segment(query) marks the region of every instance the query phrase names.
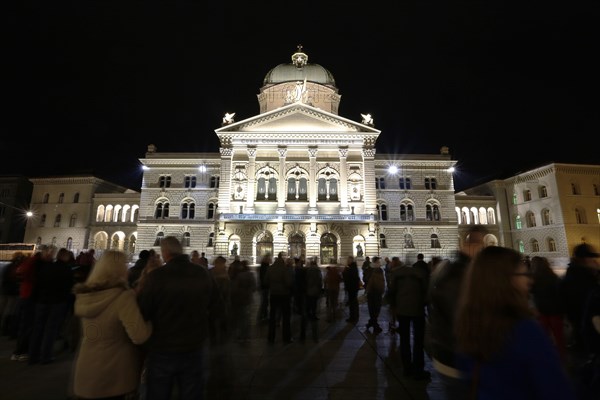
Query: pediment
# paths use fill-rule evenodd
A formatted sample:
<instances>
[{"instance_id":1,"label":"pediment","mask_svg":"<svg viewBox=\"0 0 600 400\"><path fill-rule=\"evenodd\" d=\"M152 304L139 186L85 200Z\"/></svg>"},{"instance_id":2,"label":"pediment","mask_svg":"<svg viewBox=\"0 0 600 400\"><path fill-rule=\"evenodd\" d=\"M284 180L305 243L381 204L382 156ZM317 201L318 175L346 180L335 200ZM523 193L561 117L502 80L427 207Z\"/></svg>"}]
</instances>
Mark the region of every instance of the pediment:
<instances>
[{"instance_id":1,"label":"pediment","mask_svg":"<svg viewBox=\"0 0 600 400\"><path fill-rule=\"evenodd\" d=\"M369 126L359 123L302 103L296 103L234 123L221 127L215 131L217 134L222 133L245 132L249 133L272 132L307 132L316 133L365 132L374 133L379 131Z\"/></svg>"}]
</instances>

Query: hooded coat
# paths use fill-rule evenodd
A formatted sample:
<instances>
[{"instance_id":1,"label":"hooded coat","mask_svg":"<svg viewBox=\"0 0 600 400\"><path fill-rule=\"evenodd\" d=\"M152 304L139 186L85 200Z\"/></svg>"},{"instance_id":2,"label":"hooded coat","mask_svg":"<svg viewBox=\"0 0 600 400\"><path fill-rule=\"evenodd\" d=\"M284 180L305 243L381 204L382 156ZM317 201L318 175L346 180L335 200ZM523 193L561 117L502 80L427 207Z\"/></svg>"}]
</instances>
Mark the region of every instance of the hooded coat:
<instances>
[{"instance_id":1,"label":"hooded coat","mask_svg":"<svg viewBox=\"0 0 600 400\"><path fill-rule=\"evenodd\" d=\"M74 314L81 319L82 333L80 346L75 365L73 389L75 395L85 398L101 398L121 395L135 391L140 383L143 355L139 344L143 343L149 338L152 331L150 323L145 322L139 309L134 290L126 288L125 285L101 290L92 290L83 285L77 285L76 290L76 298L74 308Z\"/></svg>"}]
</instances>

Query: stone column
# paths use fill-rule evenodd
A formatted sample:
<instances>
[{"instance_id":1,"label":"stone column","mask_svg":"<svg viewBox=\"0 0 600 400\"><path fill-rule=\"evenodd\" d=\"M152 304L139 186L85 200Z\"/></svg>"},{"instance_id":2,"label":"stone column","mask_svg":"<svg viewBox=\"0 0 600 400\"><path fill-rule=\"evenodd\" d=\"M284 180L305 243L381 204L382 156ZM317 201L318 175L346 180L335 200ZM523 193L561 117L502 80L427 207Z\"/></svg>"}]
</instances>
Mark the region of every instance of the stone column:
<instances>
[{"instance_id":1,"label":"stone column","mask_svg":"<svg viewBox=\"0 0 600 400\"><path fill-rule=\"evenodd\" d=\"M236 212L239 210L234 211L230 210L231 190L231 173L232 167L233 149L229 147L220 147L221 161L220 179L218 191L218 208L217 210L218 214Z\"/></svg>"},{"instance_id":2,"label":"stone column","mask_svg":"<svg viewBox=\"0 0 600 400\"><path fill-rule=\"evenodd\" d=\"M362 148L363 166L363 188L364 192L363 197L364 208L366 214L371 214L375 215L376 209L376 200L375 177L375 165L374 161L375 153L375 148L369 147Z\"/></svg>"},{"instance_id":3,"label":"stone column","mask_svg":"<svg viewBox=\"0 0 600 400\"><path fill-rule=\"evenodd\" d=\"M348 147L341 147L337 150L339 150L340 163L340 179L338 187L340 199L340 214L350 214L350 210L348 204L348 196L347 192L348 188L347 179L347 161Z\"/></svg>"},{"instance_id":4,"label":"stone column","mask_svg":"<svg viewBox=\"0 0 600 400\"><path fill-rule=\"evenodd\" d=\"M308 147L310 165L309 166L309 174L308 191L309 205L308 214L318 214L317 203L317 193L316 170L317 167L316 162L316 158L318 150L317 147Z\"/></svg>"},{"instance_id":5,"label":"stone column","mask_svg":"<svg viewBox=\"0 0 600 400\"><path fill-rule=\"evenodd\" d=\"M250 214L254 214L254 204L255 198L256 180L255 174L256 164L256 147L252 146L248 146L247 151L249 160L248 164L247 175L248 178L247 183L246 193L247 199L246 204L245 213Z\"/></svg>"},{"instance_id":6,"label":"stone column","mask_svg":"<svg viewBox=\"0 0 600 400\"><path fill-rule=\"evenodd\" d=\"M286 212L285 206L286 196L286 192L285 187L286 183L285 168L287 148L283 146L278 147L279 157L279 167L278 171L279 175L277 193L277 203L278 203L276 211L277 214L285 214Z\"/></svg>"}]
</instances>

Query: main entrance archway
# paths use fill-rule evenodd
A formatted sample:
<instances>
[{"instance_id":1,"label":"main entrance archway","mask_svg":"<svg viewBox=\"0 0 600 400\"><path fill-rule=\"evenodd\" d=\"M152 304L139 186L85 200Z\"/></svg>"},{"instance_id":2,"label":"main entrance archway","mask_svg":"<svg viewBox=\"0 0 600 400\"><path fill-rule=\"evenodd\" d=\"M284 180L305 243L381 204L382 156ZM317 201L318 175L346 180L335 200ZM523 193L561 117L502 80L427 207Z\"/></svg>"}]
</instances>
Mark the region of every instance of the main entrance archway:
<instances>
[{"instance_id":1,"label":"main entrance archway","mask_svg":"<svg viewBox=\"0 0 600 400\"><path fill-rule=\"evenodd\" d=\"M338 259L337 242L336 237L331 233L327 233L321 236L320 249L320 254L321 264L336 264Z\"/></svg>"}]
</instances>

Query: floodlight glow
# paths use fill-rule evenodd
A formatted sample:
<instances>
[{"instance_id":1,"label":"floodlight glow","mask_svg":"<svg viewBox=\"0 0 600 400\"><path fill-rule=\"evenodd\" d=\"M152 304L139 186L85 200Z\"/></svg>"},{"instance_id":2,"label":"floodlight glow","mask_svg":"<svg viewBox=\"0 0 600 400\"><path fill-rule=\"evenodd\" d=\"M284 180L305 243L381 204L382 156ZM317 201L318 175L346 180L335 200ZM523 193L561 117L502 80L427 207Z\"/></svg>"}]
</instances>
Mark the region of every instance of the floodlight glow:
<instances>
[{"instance_id":1,"label":"floodlight glow","mask_svg":"<svg viewBox=\"0 0 600 400\"><path fill-rule=\"evenodd\" d=\"M455 172L455 168L454 167L450 167L449 169L448 167L448 172L451 173Z\"/></svg>"},{"instance_id":2,"label":"floodlight glow","mask_svg":"<svg viewBox=\"0 0 600 400\"><path fill-rule=\"evenodd\" d=\"M388 167L388 172L391 174L396 174L398 171L398 167L394 165L392 165Z\"/></svg>"},{"instance_id":3,"label":"floodlight glow","mask_svg":"<svg viewBox=\"0 0 600 400\"><path fill-rule=\"evenodd\" d=\"M142 166L142 170L147 171L150 169L148 166L144 165Z\"/></svg>"},{"instance_id":4,"label":"floodlight glow","mask_svg":"<svg viewBox=\"0 0 600 400\"><path fill-rule=\"evenodd\" d=\"M201 173L205 173L207 168L206 169L206 165L203 164L199 166L198 169Z\"/></svg>"}]
</instances>

